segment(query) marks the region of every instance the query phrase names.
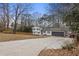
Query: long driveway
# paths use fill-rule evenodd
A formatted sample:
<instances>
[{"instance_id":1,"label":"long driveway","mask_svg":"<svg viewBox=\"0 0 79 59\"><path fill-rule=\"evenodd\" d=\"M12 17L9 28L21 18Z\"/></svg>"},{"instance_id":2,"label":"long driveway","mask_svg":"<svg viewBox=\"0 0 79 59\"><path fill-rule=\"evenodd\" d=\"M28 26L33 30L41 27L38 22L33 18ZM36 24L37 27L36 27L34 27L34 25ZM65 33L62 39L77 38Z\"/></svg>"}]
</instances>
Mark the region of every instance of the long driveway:
<instances>
[{"instance_id":1,"label":"long driveway","mask_svg":"<svg viewBox=\"0 0 79 59\"><path fill-rule=\"evenodd\" d=\"M66 41L70 41L67 43L71 43L71 40L73 39L69 38L57 37L55 37L51 36L53 37L42 38L34 39L22 40L14 41L0 42L0 55L5 56L11 56L9 55L14 56L34 56L38 55L41 50L45 48L47 49L52 48L56 49L61 48L61 47L64 43Z\"/></svg>"}]
</instances>

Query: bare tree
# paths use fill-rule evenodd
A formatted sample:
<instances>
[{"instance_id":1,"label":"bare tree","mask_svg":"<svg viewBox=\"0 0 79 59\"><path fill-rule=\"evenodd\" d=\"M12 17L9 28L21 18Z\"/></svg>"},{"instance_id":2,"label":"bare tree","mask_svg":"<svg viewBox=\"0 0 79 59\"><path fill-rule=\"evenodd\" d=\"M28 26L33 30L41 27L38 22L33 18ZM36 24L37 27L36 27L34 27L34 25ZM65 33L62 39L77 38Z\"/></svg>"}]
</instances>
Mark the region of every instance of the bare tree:
<instances>
[{"instance_id":1,"label":"bare tree","mask_svg":"<svg viewBox=\"0 0 79 59\"><path fill-rule=\"evenodd\" d=\"M1 15L0 15L4 25L3 26L5 30L6 24L6 15L5 8L5 4L0 4L0 10L2 11Z\"/></svg>"},{"instance_id":2,"label":"bare tree","mask_svg":"<svg viewBox=\"0 0 79 59\"><path fill-rule=\"evenodd\" d=\"M27 26L28 28L32 26L32 18L31 14L22 14L21 17L21 29L19 30L23 31ZM27 29L26 28L26 30L27 30Z\"/></svg>"},{"instance_id":3,"label":"bare tree","mask_svg":"<svg viewBox=\"0 0 79 59\"><path fill-rule=\"evenodd\" d=\"M7 24L7 30L9 27L9 21L10 23L9 19L9 15L10 17L9 12L9 4L7 2L6 7L6 12Z\"/></svg>"},{"instance_id":4,"label":"bare tree","mask_svg":"<svg viewBox=\"0 0 79 59\"><path fill-rule=\"evenodd\" d=\"M15 34L16 33L17 23L18 20L21 14L22 15L24 13L26 13L28 8L26 8L30 5L26 4L15 4L13 9L14 11L13 15L14 13L13 19L14 17L14 26L13 33Z\"/></svg>"},{"instance_id":5,"label":"bare tree","mask_svg":"<svg viewBox=\"0 0 79 59\"><path fill-rule=\"evenodd\" d=\"M9 27L9 4L7 3L2 3L0 4L1 16L0 14L2 21L3 19L4 26L4 30L7 26L7 30Z\"/></svg>"},{"instance_id":6,"label":"bare tree","mask_svg":"<svg viewBox=\"0 0 79 59\"><path fill-rule=\"evenodd\" d=\"M65 3L60 3L56 4L55 2L55 4L51 3L50 5L49 3L49 10L48 8L50 15L51 13L54 17L57 23L63 23L63 21L64 15L65 15L70 12L70 11L72 8L73 4Z\"/></svg>"}]
</instances>

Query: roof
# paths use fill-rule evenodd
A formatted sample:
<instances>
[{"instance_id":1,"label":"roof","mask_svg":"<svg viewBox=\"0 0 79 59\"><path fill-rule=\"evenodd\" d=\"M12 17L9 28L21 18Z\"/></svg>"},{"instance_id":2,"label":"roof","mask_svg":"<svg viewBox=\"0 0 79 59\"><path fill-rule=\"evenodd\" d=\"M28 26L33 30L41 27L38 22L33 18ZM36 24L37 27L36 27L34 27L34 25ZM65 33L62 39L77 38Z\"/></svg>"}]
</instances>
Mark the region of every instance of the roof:
<instances>
[{"instance_id":1,"label":"roof","mask_svg":"<svg viewBox=\"0 0 79 59\"><path fill-rule=\"evenodd\" d=\"M46 27L45 29L44 27L42 31L49 31L58 32L62 31L60 32L67 31L67 30L62 28L58 28Z\"/></svg>"},{"instance_id":2,"label":"roof","mask_svg":"<svg viewBox=\"0 0 79 59\"><path fill-rule=\"evenodd\" d=\"M69 30L68 27L64 26L66 25L56 23L52 26L54 27L46 26L48 27L42 26L37 26L43 29L41 30L43 31L48 31L59 32L66 31L67 32Z\"/></svg>"}]
</instances>

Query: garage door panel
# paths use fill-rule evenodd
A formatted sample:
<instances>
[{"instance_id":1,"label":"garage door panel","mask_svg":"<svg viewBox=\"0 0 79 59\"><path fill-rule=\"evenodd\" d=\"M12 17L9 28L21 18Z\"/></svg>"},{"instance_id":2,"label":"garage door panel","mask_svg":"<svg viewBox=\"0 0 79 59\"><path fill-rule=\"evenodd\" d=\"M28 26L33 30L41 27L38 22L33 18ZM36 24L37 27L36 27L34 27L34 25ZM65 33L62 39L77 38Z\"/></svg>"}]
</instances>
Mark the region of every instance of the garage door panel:
<instances>
[{"instance_id":1,"label":"garage door panel","mask_svg":"<svg viewBox=\"0 0 79 59\"><path fill-rule=\"evenodd\" d=\"M64 32L52 32L52 35L55 36L64 36Z\"/></svg>"}]
</instances>

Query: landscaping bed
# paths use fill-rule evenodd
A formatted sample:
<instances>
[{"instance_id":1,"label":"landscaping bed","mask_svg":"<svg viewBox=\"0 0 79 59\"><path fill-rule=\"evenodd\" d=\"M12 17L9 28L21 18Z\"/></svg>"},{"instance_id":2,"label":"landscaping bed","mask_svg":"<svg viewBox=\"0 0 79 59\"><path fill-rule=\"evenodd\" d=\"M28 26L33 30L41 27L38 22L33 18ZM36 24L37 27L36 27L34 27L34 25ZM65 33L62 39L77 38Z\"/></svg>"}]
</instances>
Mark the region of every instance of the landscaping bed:
<instances>
[{"instance_id":1,"label":"landscaping bed","mask_svg":"<svg viewBox=\"0 0 79 59\"><path fill-rule=\"evenodd\" d=\"M46 49L42 50L39 54L39 56L79 56L79 43L78 46L69 50L70 49Z\"/></svg>"},{"instance_id":2,"label":"landscaping bed","mask_svg":"<svg viewBox=\"0 0 79 59\"><path fill-rule=\"evenodd\" d=\"M48 50L44 50L40 52L39 56L79 56L79 49L74 49L70 50L66 49L46 49Z\"/></svg>"}]
</instances>

